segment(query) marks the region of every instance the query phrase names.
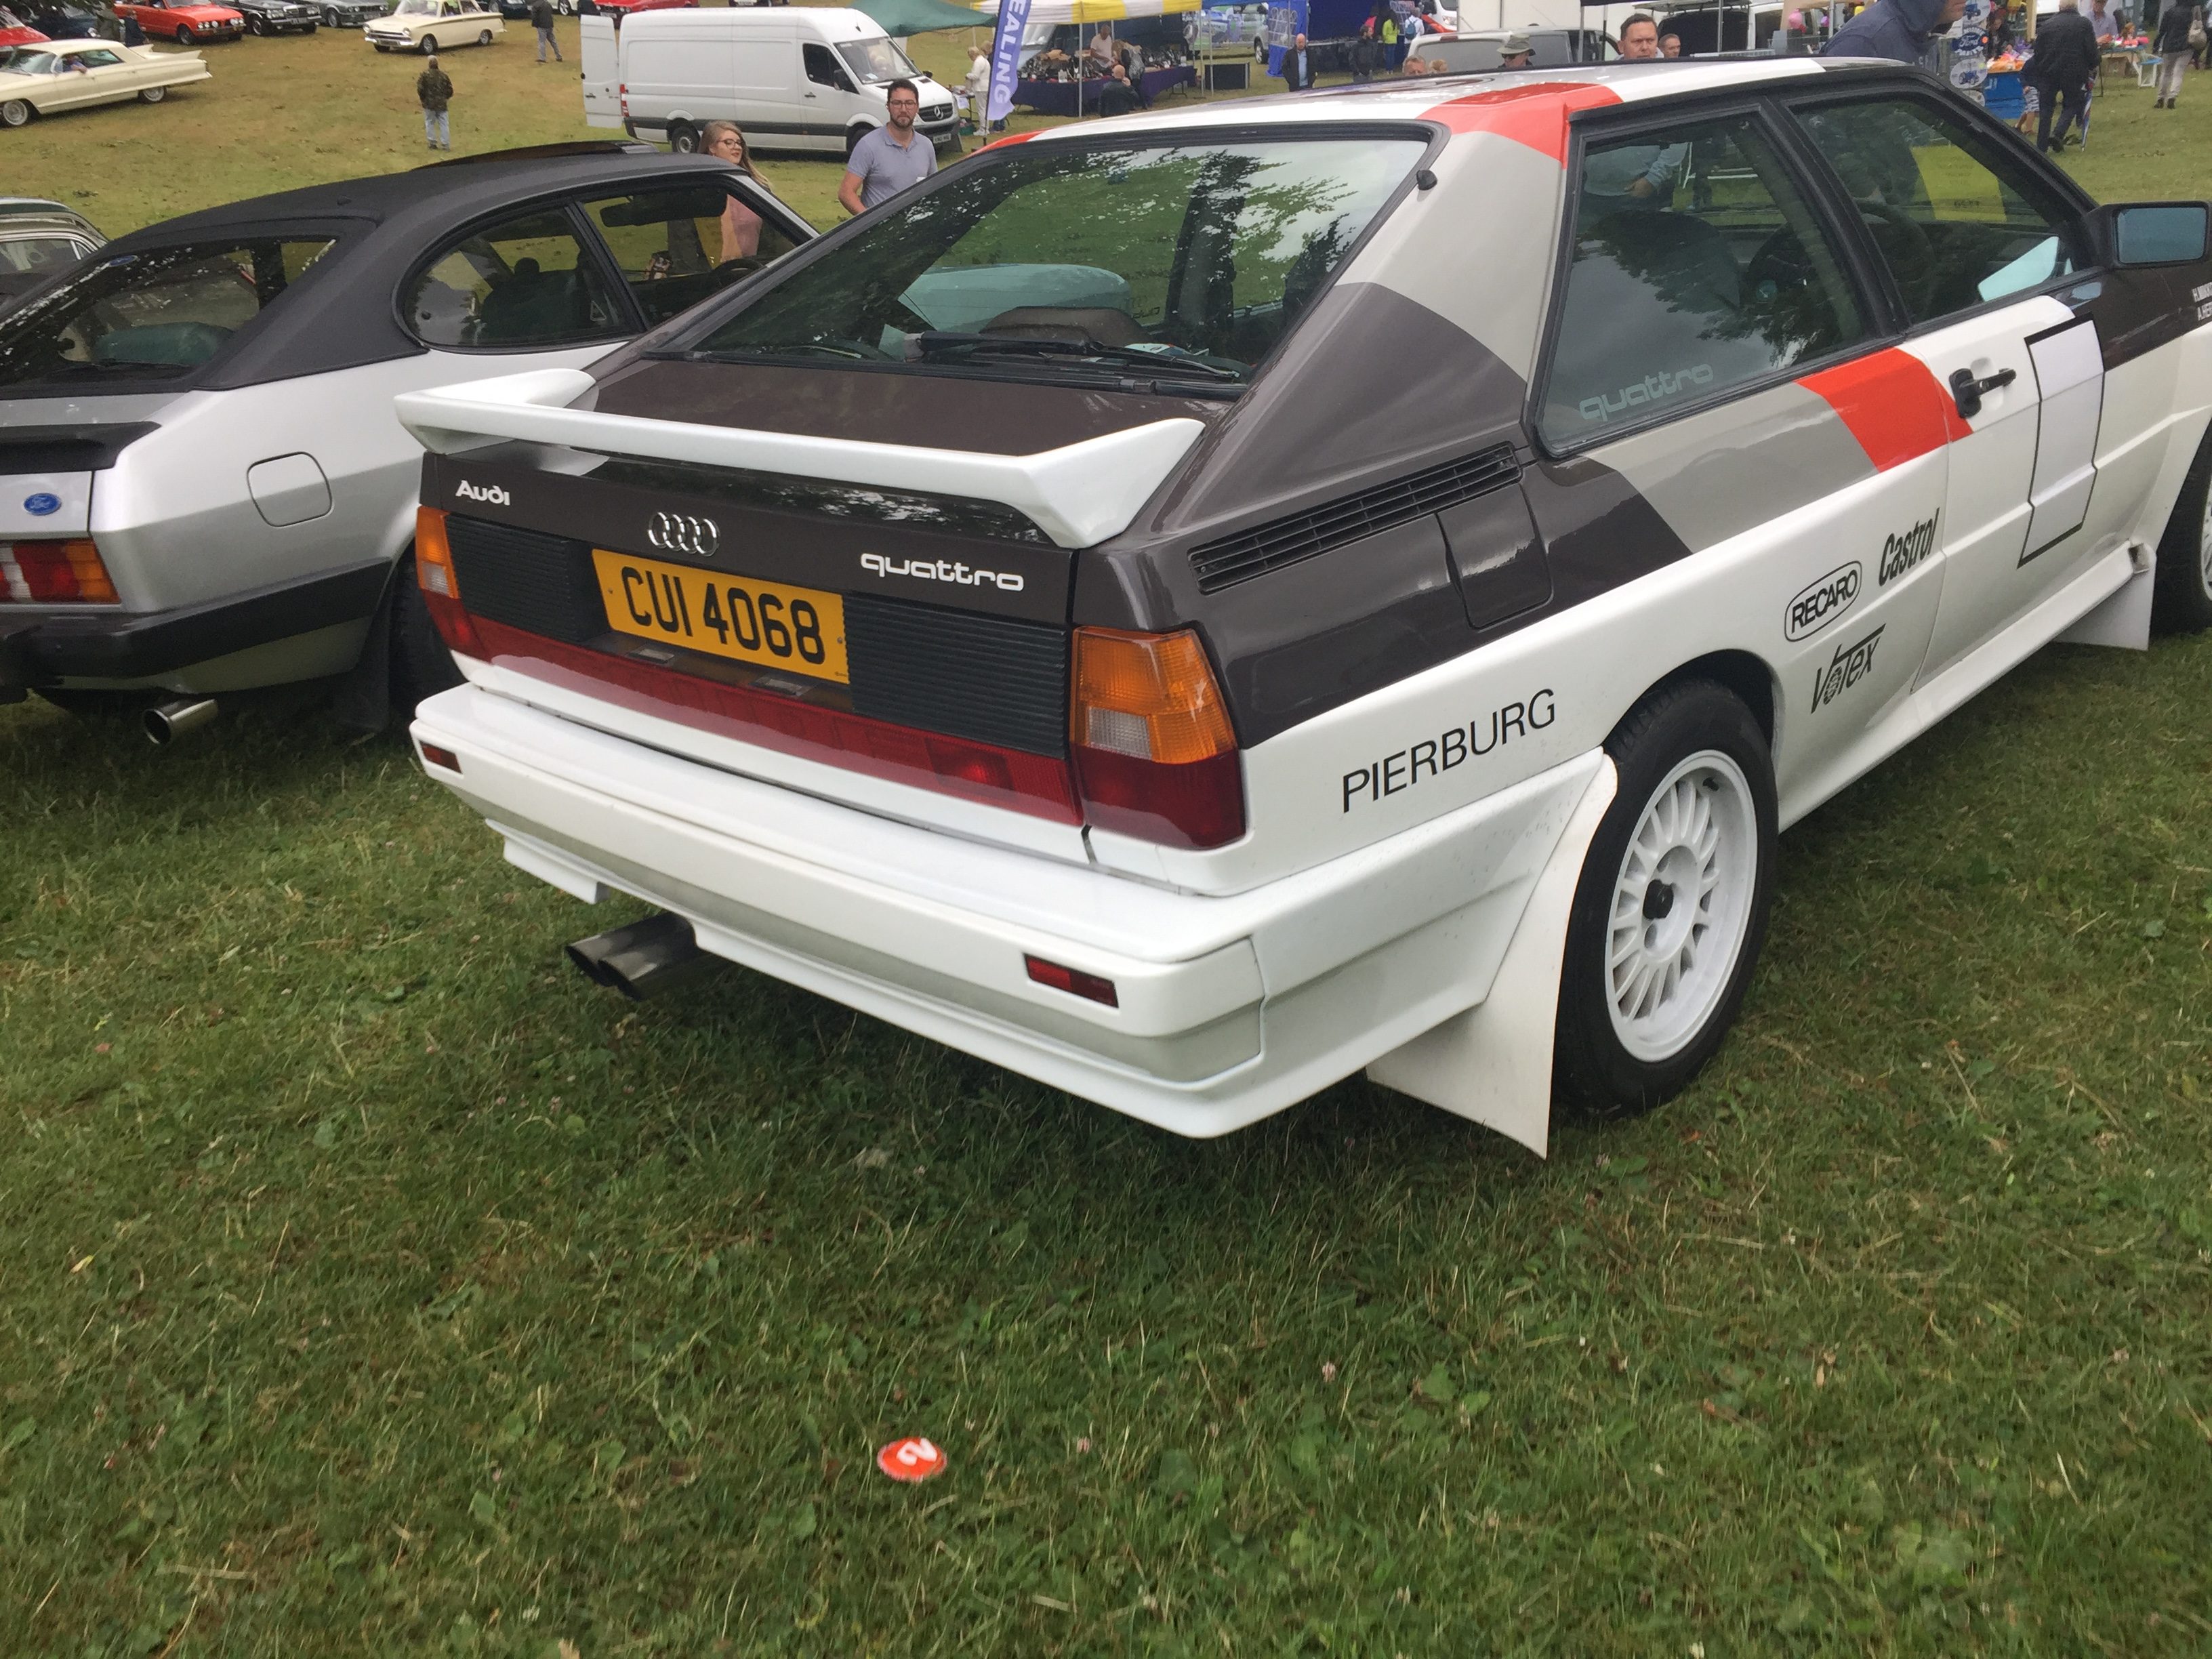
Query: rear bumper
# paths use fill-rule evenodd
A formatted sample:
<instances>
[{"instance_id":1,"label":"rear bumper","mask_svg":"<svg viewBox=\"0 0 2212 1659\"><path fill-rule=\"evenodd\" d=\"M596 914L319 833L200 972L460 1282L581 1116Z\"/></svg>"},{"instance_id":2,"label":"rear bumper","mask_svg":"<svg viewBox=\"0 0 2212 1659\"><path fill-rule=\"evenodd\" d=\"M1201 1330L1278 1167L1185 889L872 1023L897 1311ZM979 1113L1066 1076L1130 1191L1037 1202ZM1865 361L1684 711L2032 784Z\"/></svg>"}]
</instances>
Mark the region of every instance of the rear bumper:
<instances>
[{"instance_id":1,"label":"rear bumper","mask_svg":"<svg viewBox=\"0 0 2212 1659\"><path fill-rule=\"evenodd\" d=\"M392 567L381 560L338 572L168 611L133 612L110 606L88 606L14 617L0 606L0 695L68 683L142 681L260 646L368 617L377 608Z\"/></svg>"},{"instance_id":2,"label":"rear bumper","mask_svg":"<svg viewBox=\"0 0 2212 1659\"><path fill-rule=\"evenodd\" d=\"M509 860L587 901L623 890L685 917L703 948L1038 1079L1185 1135L1215 1135L1294 1103L1484 999L1540 872L1602 760L1595 752L1381 844L1242 894L1212 897L1171 891L1079 866L901 823L646 748L468 685L422 704L412 732L459 757L460 772L426 766L505 836ZM1023 958L1030 954L1114 981L1120 1006L1094 1003L1030 981Z\"/></svg>"}]
</instances>

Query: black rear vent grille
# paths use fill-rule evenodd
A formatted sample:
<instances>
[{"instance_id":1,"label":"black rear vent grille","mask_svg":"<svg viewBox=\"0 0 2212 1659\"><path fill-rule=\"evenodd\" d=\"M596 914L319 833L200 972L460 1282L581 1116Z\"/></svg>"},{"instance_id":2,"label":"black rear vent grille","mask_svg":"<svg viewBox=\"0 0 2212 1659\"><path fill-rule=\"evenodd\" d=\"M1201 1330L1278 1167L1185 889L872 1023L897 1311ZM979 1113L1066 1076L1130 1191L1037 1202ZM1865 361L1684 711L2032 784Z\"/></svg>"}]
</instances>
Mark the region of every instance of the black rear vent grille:
<instances>
[{"instance_id":1,"label":"black rear vent grille","mask_svg":"<svg viewBox=\"0 0 2212 1659\"><path fill-rule=\"evenodd\" d=\"M1068 634L1059 627L854 594L845 599L845 626L854 711L867 717L1040 755L1064 754L1067 726Z\"/></svg>"},{"instance_id":2,"label":"black rear vent grille","mask_svg":"<svg viewBox=\"0 0 2212 1659\"><path fill-rule=\"evenodd\" d=\"M1207 593L1343 545L1516 482L1521 472L1510 444L1501 444L1474 455L1435 466L1304 513L1285 517L1195 548L1189 556L1201 592Z\"/></svg>"},{"instance_id":3,"label":"black rear vent grille","mask_svg":"<svg viewBox=\"0 0 2212 1659\"><path fill-rule=\"evenodd\" d=\"M608 631L588 543L570 538L460 515L448 515L447 533L463 604L476 615L564 643L580 644Z\"/></svg>"}]
</instances>

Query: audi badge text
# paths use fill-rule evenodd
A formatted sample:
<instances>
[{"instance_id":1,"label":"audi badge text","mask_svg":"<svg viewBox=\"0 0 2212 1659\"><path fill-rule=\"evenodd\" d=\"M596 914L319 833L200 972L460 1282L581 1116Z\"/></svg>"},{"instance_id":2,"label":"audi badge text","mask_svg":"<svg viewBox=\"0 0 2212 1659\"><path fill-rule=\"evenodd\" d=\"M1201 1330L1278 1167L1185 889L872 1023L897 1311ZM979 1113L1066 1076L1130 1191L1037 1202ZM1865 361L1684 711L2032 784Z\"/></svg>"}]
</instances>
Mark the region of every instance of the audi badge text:
<instances>
[{"instance_id":1,"label":"audi badge text","mask_svg":"<svg viewBox=\"0 0 2212 1659\"><path fill-rule=\"evenodd\" d=\"M458 497L475 501L506 507L512 505L512 497L503 487L495 485L480 487L473 485L465 479L457 484L455 493Z\"/></svg>"},{"instance_id":2,"label":"audi badge text","mask_svg":"<svg viewBox=\"0 0 2212 1659\"><path fill-rule=\"evenodd\" d=\"M880 577L900 576L963 586L994 585L1002 592L1021 592L1025 582L1022 574L979 568L947 560L900 559L893 562L880 555L872 553L860 555L861 568Z\"/></svg>"}]
</instances>

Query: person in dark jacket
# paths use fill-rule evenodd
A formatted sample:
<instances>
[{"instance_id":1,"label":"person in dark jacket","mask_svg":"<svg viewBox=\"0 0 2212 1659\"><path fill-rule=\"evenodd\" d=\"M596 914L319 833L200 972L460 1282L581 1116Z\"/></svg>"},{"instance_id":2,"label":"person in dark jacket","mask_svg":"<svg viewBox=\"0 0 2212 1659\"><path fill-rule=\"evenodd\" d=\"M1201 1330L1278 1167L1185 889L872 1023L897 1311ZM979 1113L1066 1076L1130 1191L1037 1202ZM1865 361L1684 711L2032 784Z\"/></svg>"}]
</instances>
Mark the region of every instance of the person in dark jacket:
<instances>
[{"instance_id":1,"label":"person in dark jacket","mask_svg":"<svg viewBox=\"0 0 2212 1659\"><path fill-rule=\"evenodd\" d=\"M554 61L565 62L554 34L555 10L550 0L532 0L529 12L537 39L537 64L547 62L547 52L550 48Z\"/></svg>"},{"instance_id":2,"label":"person in dark jacket","mask_svg":"<svg viewBox=\"0 0 2212 1659\"><path fill-rule=\"evenodd\" d=\"M2189 38L2193 8L2184 0L2172 0L2159 19L2154 46L2160 59L2154 108L2175 108L2192 53Z\"/></svg>"},{"instance_id":3,"label":"person in dark jacket","mask_svg":"<svg viewBox=\"0 0 2212 1659\"><path fill-rule=\"evenodd\" d=\"M1284 49L1279 72L1288 90L1294 91L1311 88L1316 84L1315 68L1305 34L1296 34L1292 45Z\"/></svg>"},{"instance_id":4,"label":"person in dark jacket","mask_svg":"<svg viewBox=\"0 0 2212 1659\"><path fill-rule=\"evenodd\" d=\"M1877 0L1839 28L1822 50L1821 56L1887 59L1911 65L1923 65L1933 40L1956 22L1964 14L1966 0Z\"/></svg>"},{"instance_id":5,"label":"person in dark jacket","mask_svg":"<svg viewBox=\"0 0 2212 1659\"><path fill-rule=\"evenodd\" d=\"M442 70L436 56L431 55L416 82L428 148L451 151L448 107L453 91L453 84Z\"/></svg>"},{"instance_id":6,"label":"person in dark jacket","mask_svg":"<svg viewBox=\"0 0 2212 1659\"><path fill-rule=\"evenodd\" d=\"M2100 46L2091 21L2079 13L2079 0L2058 0L2060 11L2039 26L2024 76L2036 89L2039 101L2037 146L2044 153L2063 144L2069 128L2085 119L2090 83L2098 70ZM2054 106L2063 104L2054 131L2052 119Z\"/></svg>"}]
</instances>

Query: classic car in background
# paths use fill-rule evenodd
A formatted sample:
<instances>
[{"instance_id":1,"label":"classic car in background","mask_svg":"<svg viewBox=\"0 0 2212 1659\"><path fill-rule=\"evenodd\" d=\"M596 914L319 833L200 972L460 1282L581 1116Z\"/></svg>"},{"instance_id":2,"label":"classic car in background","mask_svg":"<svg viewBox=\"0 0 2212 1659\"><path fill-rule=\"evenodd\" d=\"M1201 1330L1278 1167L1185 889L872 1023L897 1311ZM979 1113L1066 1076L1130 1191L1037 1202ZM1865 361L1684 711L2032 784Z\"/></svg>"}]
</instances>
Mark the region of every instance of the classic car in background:
<instances>
[{"instance_id":1,"label":"classic car in background","mask_svg":"<svg viewBox=\"0 0 2212 1659\"><path fill-rule=\"evenodd\" d=\"M0 127L21 128L37 115L137 98L149 104L162 101L170 88L212 78L198 53L161 52L94 39L57 41L9 49L0 55Z\"/></svg>"},{"instance_id":2,"label":"classic car in background","mask_svg":"<svg viewBox=\"0 0 2212 1659\"><path fill-rule=\"evenodd\" d=\"M8 8L0 7L0 48L35 43L48 39L44 33L32 27Z\"/></svg>"},{"instance_id":3,"label":"classic car in background","mask_svg":"<svg viewBox=\"0 0 2212 1659\"><path fill-rule=\"evenodd\" d=\"M105 237L87 219L59 203L41 198L0 197L0 309L68 269L106 242Z\"/></svg>"},{"instance_id":4,"label":"classic car in background","mask_svg":"<svg viewBox=\"0 0 2212 1659\"><path fill-rule=\"evenodd\" d=\"M393 415L394 394L532 368L575 368L736 282L813 235L809 226L725 161L592 143L449 161L409 173L299 190L182 217L124 237L0 318L0 702L35 690L63 706L150 705L348 672L345 718L369 726L454 677L409 567L422 453Z\"/></svg>"},{"instance_id":5,"label":"classic car in background","mask_svg":"<svg viewBox=\"0 0 2212 1659\"><path fill-rule=\"evenodd\" d=\"M25 21L48 40L99 38L119 41L125 37L121 21L106 0L46 0L21 14Z\"/></svg>"},{"instance_id":6,"label":"classic car in background","mask_svg":"<svg viewBox=\"0 0 2212 1659\"><path fill-rule=\"evenodd\" d=\"M476 0L400 0L392 11L364 28L364 38L379 51L416 50L427 53L467 44L489 46L505 28L498 11Z\"/></svg>"},{"instance_id":7,"label":"classic car in background","mask_svg":"<svg viewBox=\"0 0 2212 1659\"><path fill-rule=\"evenodd\" d=\"M324 27L332 28L361 27L387 14L390 6L384 0L318 0L319 18Z\"/></svg>"},{"instance_id":8,"label":"classic car in background","mask_svg":"<svg viewBox=\"0 0 2212 1659\"><path fill-rule=\"evenodd\" d=\"M180 45L237 40L246 31L245 14L231 6L201 3L198 0L118 0L116 9L119 15L135 20L148 35L173 40Z\"/></svg>"},{"instance_id":9,"label":"classic car in background","mask_svg":"<svg viewBox=\"0 0 2212 1659\"><path fill-rule=\"evenodd\" d=\"M302 0L228 0L231 4L244 14L246 32L258 35L315 33L322 20L317 7Z\"/></svg>"}]
</instances>

